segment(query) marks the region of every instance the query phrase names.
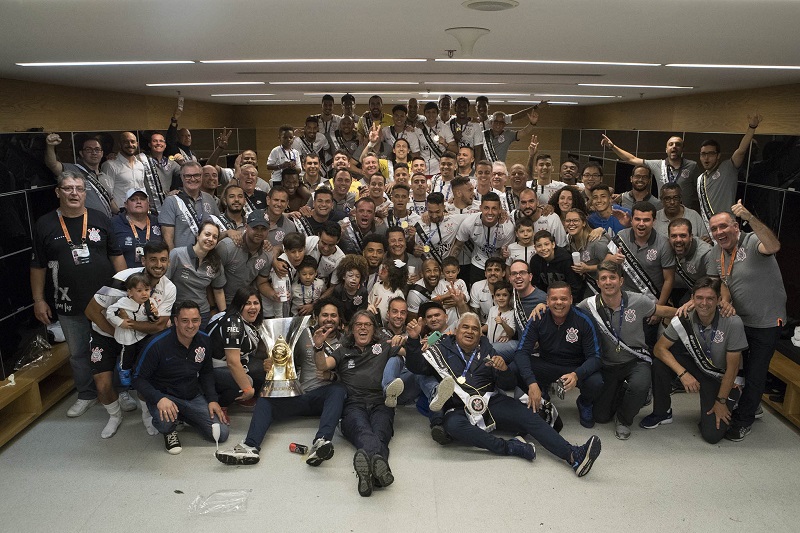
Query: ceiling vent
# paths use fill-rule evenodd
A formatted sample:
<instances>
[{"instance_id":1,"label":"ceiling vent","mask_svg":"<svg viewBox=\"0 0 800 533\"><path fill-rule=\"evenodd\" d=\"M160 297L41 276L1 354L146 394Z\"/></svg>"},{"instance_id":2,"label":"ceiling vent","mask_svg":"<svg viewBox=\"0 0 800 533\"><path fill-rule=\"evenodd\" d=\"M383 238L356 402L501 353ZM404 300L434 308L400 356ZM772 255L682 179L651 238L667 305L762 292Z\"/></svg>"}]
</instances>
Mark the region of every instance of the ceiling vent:
<instances>
[{"instance_id":1,"label":"ceiling vent","mask_svg":"<svg viewBox=\"0 0 800 533\"><path fill-rule=\"evenodd\" d=\"M501 11L516 8L519 4L519 2L512 0L467 0L462 3L464 7L475 10L491 12L496 11Z\"/></svg>"}]
</instances>

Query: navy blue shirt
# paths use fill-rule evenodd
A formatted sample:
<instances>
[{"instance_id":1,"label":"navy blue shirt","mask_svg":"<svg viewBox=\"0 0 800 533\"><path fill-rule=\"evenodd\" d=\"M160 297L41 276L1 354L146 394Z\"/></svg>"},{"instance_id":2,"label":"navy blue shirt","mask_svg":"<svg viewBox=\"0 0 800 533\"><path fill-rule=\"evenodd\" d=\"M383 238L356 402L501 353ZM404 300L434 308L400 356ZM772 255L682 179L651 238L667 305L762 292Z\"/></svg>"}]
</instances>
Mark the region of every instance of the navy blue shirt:
<instances>
[{"instance_id":1,"label":"navy blue shirt","mask_svg":"<svg viewBox=\"0 0 800 533\"><path fill-rule=\"evenodd\" d=\"M146 225L143 227L136 226L136 234L135 234L124 211L112 218L112 230L116 239L116 243L121 249L128 268L142 267L143 253L136 262L136 247L143 247L148 242L158 242L162 241L161 229L156 217L148 215L151 224L149 241L147 237L147 230Z\"/></svg>"}]
</instances>

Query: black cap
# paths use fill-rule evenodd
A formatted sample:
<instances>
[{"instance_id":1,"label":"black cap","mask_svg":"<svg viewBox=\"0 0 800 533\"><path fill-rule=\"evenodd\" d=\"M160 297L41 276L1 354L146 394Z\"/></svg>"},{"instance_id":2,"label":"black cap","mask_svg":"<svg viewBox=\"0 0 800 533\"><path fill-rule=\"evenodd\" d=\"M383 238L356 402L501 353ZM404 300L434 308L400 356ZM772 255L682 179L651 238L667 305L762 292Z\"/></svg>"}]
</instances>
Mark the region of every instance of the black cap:
<instances>
[{"instance_id":1,"label":"black cap","mask_svg":"<svg viewBox=\"0 0 800 533\"><path fill-rule=\"evenodd\" d=\"M441 303L437 301L431 300L420 305L419 308L418 316L424 319L427 311L434 308L442 310L443 312L447 312Z\"/></svg>"}]
</instances>

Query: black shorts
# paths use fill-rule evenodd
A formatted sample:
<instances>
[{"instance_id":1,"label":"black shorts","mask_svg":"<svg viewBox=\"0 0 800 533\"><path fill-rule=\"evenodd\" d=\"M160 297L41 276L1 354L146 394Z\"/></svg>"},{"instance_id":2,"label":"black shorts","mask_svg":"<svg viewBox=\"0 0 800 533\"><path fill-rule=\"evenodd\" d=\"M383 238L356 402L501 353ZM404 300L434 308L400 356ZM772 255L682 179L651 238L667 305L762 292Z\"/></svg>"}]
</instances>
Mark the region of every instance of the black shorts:
<instances>
[{"instance_id":1,"label":"black shorts","mask_svg":"<svg viewBox=\"0 0 800 533\"><path fill-rule=\"evenodd\" d=\"M90 362L93 374L113 371L116 364L121 353L122 347L113 337L108 337L92 331L90 342Z\"/></svg>"}]
</instances>

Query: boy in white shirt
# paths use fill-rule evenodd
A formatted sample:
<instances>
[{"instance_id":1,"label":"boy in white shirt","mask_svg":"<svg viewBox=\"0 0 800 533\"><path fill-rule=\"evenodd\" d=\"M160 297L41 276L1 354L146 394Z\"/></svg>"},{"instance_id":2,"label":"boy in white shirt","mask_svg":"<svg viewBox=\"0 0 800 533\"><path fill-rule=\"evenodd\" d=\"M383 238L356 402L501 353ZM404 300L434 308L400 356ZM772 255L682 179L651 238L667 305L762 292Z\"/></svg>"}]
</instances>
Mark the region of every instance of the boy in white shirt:
<instances>
[{"instance_id":1,"label":"boy in white shirt","mask_svg":"<svg viewBox=\"0 0 800 533\"><path fill-rule=\"evenodd\" d=\"M448 327L454 330L462 313L469 310L469 291L464 280L458 278L460 267L457 257L446 257L443 261L443 279L441 279L432 294L432 299L443 304L446 310L448 317Z\"/></svg>"}]
</instances>

